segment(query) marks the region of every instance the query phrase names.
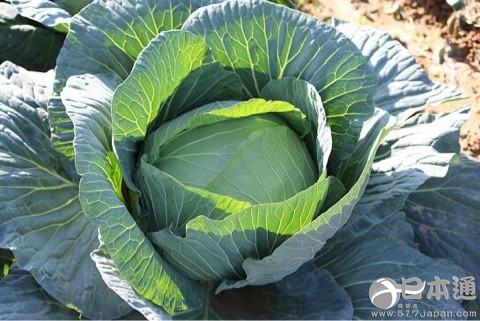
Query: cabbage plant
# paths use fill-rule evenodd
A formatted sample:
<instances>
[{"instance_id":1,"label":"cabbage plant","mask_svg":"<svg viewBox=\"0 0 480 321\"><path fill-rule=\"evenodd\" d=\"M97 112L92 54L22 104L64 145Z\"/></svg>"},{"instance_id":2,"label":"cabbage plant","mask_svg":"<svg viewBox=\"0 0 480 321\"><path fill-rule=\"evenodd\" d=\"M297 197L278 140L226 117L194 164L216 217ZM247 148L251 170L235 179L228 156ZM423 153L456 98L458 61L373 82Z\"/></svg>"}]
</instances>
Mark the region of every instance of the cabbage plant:
<instances>
[{"instance_id":1,"label":"cabbage plant","mask_svg":"<svg viewBox=\"0 0 480 321\"><path fill-rule=\"evenodd\" d=\"M337 20L328 25L288 7L261 0L104 0L92 2L70 20L70 29L58 57L55 72L36 74L6 61L0 67L0 246L13 251L15 262L9 274L0 281L0 288L12 295L0 298L0 316L15 319L71 319L79 315L93 319L140 318L155 320L170 318L342 319L371 318L370 312L377 309L368 300L368 287L377 278L442 277L478 275L479 179L464 179L463 175L480 175L478 163L458 154L458 130L469 115L466 107L450 113L430 114L422 110L428 105L464 97L456 88L433 83L400 44L382 32ZM436 311L477 309L476 302L459 300L429 301L424 297L417 305Z\"/></svg>"},{"instance_id":2,"label":"cabbage plant","mask_svg":"<svg viewBox=\"0 0 480 321\"><path fill-rule=\"evenodd\" d=\"M72 15L76 14L85 6L92 0L12 0L6 1L2 0L0 3L0 61L9 60L30 70L43 71L47 71L55 66L55 61L67 33Z\"/></svg>"}]
</instances>

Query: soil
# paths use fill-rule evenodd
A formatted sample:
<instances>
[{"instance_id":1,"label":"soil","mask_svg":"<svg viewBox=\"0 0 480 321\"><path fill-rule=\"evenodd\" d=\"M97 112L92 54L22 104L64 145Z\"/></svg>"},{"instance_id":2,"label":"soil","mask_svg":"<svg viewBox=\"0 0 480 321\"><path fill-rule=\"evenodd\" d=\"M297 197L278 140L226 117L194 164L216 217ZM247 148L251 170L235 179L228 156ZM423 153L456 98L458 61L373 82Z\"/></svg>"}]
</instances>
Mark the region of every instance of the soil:
<instances>
[{"instance_id":1,"label":"soil","mask_svg":"<svg viewBox=\"0 0 480 321\"><path fill-rule=\"evenodd\" d=\"M470 119L461 129L461 143L462 151L480 159L480 0L464 0L466 5L464 9L455 11L443 0L297 0L297 6L302 10L322 20L326 20L333 17L385 30L410 50L420 64L427 72L432 80L443 83L457 85L471 98L465 101L444 104L429 108L430 111L453 110L468 103L472 108Z\"/></svg>"}]
</instances>

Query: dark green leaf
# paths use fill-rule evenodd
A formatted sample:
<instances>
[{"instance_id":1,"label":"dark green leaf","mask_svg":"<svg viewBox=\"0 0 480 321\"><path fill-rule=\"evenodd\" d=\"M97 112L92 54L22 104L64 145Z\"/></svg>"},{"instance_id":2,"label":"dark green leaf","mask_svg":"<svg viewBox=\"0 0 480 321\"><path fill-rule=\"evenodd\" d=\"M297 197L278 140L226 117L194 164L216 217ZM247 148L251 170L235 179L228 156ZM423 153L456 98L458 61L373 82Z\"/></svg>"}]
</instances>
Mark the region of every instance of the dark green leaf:
<instances>
[{"instance_id":1,"label":"dark green leaf","mask_svg":"<svg viewBox=\"0 0 480 321\"><path fill-rule=\"evenodd\" d=\"M422 252L434 258L443 258L451 260L475 277L478 292L480 288L480 246L480 162L462 156L459 163L452 164L445 178L431 178L410 195L403 210L407 213L407 220L414 226L416 239Z\"/></svg>"},{"instance_id":2,"label":"dark green leaf","mask_svg":"<svg viewBox=\"0 0 480 321\"><path fill-rule=\"evenodd\" d=\"M426 285L419 300L409 300L401 298L400 293L393 293L391 300L399 298L398 304L402 304L402 308L398 308L395 304L391 309L382 310L374 306L369 299L369 290L372 283L381 278L389 278L401 286L401 278L418 277L421 281L430 282L434 281L434 275L451 283L453 276L462 277L466 276L464 271L446 260L436 260L424 255L414 248L412 228L406 221L403 213L398 212L362 236L340 244L327 244L326 250L321 252L316 261L319 266L328 270L351 298L354 310L354 318L376 320L383 317L379 312L393 312L392 319L418 319L423 311L452 312L454 317L457 312L463 312L461 301L457 301L452 298L452 284L446 286L449 293L448 299L427 299L428 285ZM397 310L417 310L418 314L413 313L397 315ZM406 308L405 304L409 304L411 308Z\"/></svg>"},{"instance_id":3,"label":"dark green leaf","mask_svg":"<svg viewBox=\"0 0 480 321\"><path fill-rule=\"evenodd\" d=\"M308 263L295 273L274 284L258 287L248 287L241 289L226 291L212 299L210 317L218 317L222 319L238 319L277 320L281 319L294 320L344 320L351 319L353 310L350 300L347 294L335 281L327 270L314 267L311 263Z\"/></svg>"},{"instance_id":4,"label":"dark green leaf","mask_svg":"<svg viewBox=\"0 0 480 321\"><path fill-rule=\"evenodd\" d=\"M332 25L346 36L350 38L370 63L377 76L379 85L375 95L375 106L383 109L394 115L400 115L405 119L421 109L426 105L438 103L449 100L460 99L465 97L458 88L437 83L431 81L426 73L407 49L401 43L394 39L388 33L368 27L334 19Z\"/></svg>"},{"instance_id":5,"label":"dark green leaf","mask_svg":"<svg viewBox=\"0 0 480 321\"><path fill-rule=\"evenodd\" d=\"M54 67L56 59L63 42L64 36L52 30L47 29L24 18L17 14L16 10L12 5L5 3L0 3L0 62L9 61L22 66L30 70L46 71Z\"/></svg>"},{"instance_id":6,"label":"dark green leaf","mask_svg":"<svg viewBox=\"0 0 480 321\"><path fill-rule=\"evenodd\" d=\"M63 305L47 294L29 273L18 268L17 266L11 269L10 274L0 281L0 293L3 293L0 297L0 313L2 320L72 320L79 319L79 314L75 311Z\"/></svg>"},{"instance_id":7,"label":"dark green leaf","mask_svg":"<svg viewBox=\"0 0 480 321\"><path fill-rule=\"evenodd\" d=\"M44 74L44 83L38 82L41 78L9 63L0 64L0 247L12 249L18 265L31 273L45 290L55 298L65 304L72 304L82 311L85 316L93 318L117 318L129 312L129 308L111 291L103 283L95 266L88 256L98 246L97 231L84 215L78 197L78 187L76 177L71 178L62 166L62 157L53 150L50 142L45 112L45 101L40 98L51 92L50 83L52 74Z\"/></svg>"},{"instance_id":8,"label":"dark green leaf","mask_svg":"<svg viewBox=\"0 0 480 321\"><path fill-rule=\"evenodd\" d=\"M352 216L347 223L347 227L335 235L335 239L340 240L353 238L366 232L371 228L402 208L407 197L430 177L442 177L446 174L449 165L459 148L458 139L460 127L468 117L468 112L466 108L452 113L442 113L434 115L427 113L420 113L412 117L401 126L394 129L387 135L385 142L378 150L372 173L365 192L353 211Z\"/></svg>"}]
</instances>

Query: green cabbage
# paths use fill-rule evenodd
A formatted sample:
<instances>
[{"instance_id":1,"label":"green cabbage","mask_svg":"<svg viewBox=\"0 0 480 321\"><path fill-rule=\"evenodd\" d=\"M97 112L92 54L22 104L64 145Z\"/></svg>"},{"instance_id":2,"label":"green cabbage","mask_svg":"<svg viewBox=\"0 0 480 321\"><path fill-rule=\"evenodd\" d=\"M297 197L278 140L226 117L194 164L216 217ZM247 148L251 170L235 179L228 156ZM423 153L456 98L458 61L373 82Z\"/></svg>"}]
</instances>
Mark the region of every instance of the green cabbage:
<instances>
[{"instance_id":1,"label":"green cabbage","mask_svg":"<svg viewBox=\"0 0 480 321\"><path fill-rule=\"evenodd\" d=\"M0 299L0 315L15 318L69 318L79 312L87 318L107 319L143 316L152 321L167 318L222 318L329 319L369 318L375 308L368 300L368 286L381 276L390 278L476 275L478 233L465 233L454 249L466 254L464 258L434 246L455 237L450 233L429 237L422 234L423 225L443 226L446 220L459 215L451 205L440 222L419 214L433 210L428 193L449 184L459 192L451 196L454 203L465 196L452 175L465 169L478 176L480 166L462 157L449 173L449 163L458 159L458 130L469 114L466 108L447 114L431 115L422 111L425 105L464 97L457 89L431 82L407 51L385 33L334 20L330 26L288 7L261 0L103 0L94 2L69 19L69 30L57 60L55 73L35 74L6 61L0 67L0 245L13 251L15 259L14 271L0 282L0 289L8 289L18 303L8 315L9 299ZM460 301L449 300L430 302L423 298L417 304L431 310L464 311ZM465 218L474 226L480 225L478 196L466 199L473 209ZM44 303L37 315L27 300ZM479 180L470 181L472 193L480 194ZM22 288L33 289L22 302ZM421 251L414 245L414 231Z\"/></svg>"}]
</instances>

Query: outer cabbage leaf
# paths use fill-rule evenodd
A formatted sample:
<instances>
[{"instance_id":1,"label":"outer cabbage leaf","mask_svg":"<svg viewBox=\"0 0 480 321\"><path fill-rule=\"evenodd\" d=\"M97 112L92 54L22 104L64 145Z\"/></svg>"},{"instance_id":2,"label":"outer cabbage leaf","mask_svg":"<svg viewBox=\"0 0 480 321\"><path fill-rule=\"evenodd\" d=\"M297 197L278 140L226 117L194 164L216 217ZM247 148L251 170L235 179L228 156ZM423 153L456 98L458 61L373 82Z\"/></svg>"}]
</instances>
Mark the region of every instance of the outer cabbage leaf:
<instances>
[{"instance_id":1,"label":"outer cabbage leaf","mask_svg":"<svg viewBox=\"0 0 480 321\"><path fill-rule=\"evenodd\" d=\"M67 114L60 98L60 94L70 76L86 74L110 73L123 80L128 76L138 55L148 43L162 31L180 28L191 12L204 5L217 2L221 0L106 0L92 3L72 18L70 29L58 58L56 72L54 94L49 103L49 118L52 131L52 141L55 149L69 158L73 158L73 125Z\"/></svg>"},{"instance_id":2,"label":"outer cabbage leaf","mask_svg":"<svg viewBox=\"0 0 480 321\"><path fill-rule=\"evenodd\" d=\"M448 100L465 98L458 88L432 82L424 70L417 63L409 51L387 33L382 31L348 22L333 19L332 25L346 36L350 38L370 63L377 76L379 85L375 95L375 106L383 109L394 115L405 119L421 109L426 105L439 103Z\"/></svg>"},{"instance_id":3,"label":"outer cabbage leaf","mask_svg":"<svg viewBox=\"0 0 480 321\"><path fill-rule=\"evenodd\" d=\"M459 149L458 139L460 127L468 117L468 109L462 109L455 112L438 114L420 113L414 116L388 134L383 145L378 150L370 179L363 195L356 206L345 228L338 232L332 240L334 242L352 238L367 232L371 228L402 208L408 196L427 180L431 177L443 177L447 172L449 166Z\"/></svg>"},{"instance_id":4,"label":"outer cabbage leaf","mask_svg":"<svg viewBox=\"0 0 480 321\"><path fill-rule=\"evenodd\" d=\"M373 97L376 85L376 78L368 63L355 46L345 37L334 29L305 14L261 0L232 0L200 9L193 13L184 24L183 29L204 37L207 43L212 49L213 56L224 68L235 71L242 79L243 91L245 98L260 97L262 88L271 80L292 77L305 80L310 83L318 90L331 126L333 141L333 149L331 160L333 164L349 156L355 148L363 122L374 114Z\"/></svg>"},{"instance_id":5,"label":"outer cabbage leaf","mask_svg":"<svg viewBox=\"0 0 480 321\"><path fill-rule=\"evenodd\" d=\"M462 156L459 162L451 165L445 178L431 178L410 195L403 210L407 213L407 221L413 225L420 250L431 257L448 259L454 262L475 278L477 286L477 293L480 289L480 249L478 245L480 240L480 162Z\"/></svg>"},{"instance_id":6,"label":"outer cabbage leaf","mask_svg":"<svg viewBox=\"0 0 480 321\"><path fill-rule=\"evenodd\" d=\"M249 287L238 290L226 291L219 295L207 298L202 309L191 311L186 314L176 315L176 318L187 319L302 319L308 320L319 319L331 320L338 319L351 319L353 309L347 294L335 281L327 270L317 268L312 263L308 263L297 272L274 284L260 287ZM134 308L140 312L149 320L155 321L160 320L166 320L170 318L164 311L141 296L122 279L118 270L109 256L97 250L92 256L106 283L119 295L123 298ZM206 295L214 295L207 292Z\"/></svg>"},{"instance_id":7,"label":"outer cabbage leaf","mask_svg":"<svg viewBox=\"0 0 480 321\"><path fill-rule=\"evenodd\" d=\"M121 172L113 153L112 142L111 104L113 92L120 80L111 75L101 76L84 75L71 77L62 93L62 99L75 126L75 147L77 170L82 177L80 183L80 198L86 215L97 227L108 251L123 277L142 297L160 306L171 314L200 306L203 298L201 286L182 275L169 266L156 252L153 247L129 212L122 200L121 187Z\"/></svg>"},{"instance_id":8,"label":"outer cabbage leaf","mask_svg":"<svg viewBox=\"0 0 480 321\"><path fill-rule=\"evenodd\" d=\"M20 15L24 17L32 20L44 26L61 33L67 33L69 29L71 18L83 8L92 2L92 0L7 0L13 4Z\"/></svg>"},{"instance_id":9,"label":"outer cabbage leaf","mask_svg":"<svg viewBox=\"0 0 480 321\"><path fill-rule=\"evenodd\" d=\"M29 273L16 267L12 267L9 275L0 280L0 292L3 294L0 297L0 314L3 320L71 320L78 319L79 316L77 312L63 305L47 294Z\"/></svg>"},{"instance_id":10,"label":"outer cabbage leaf","mask_svg":"<svg viewBox=\"0 0 480 321\"><path fill-rule=\"evenodd\" d=\"M97 251L93 252L91 256L103 278L106 284L126 302L134 309L142 314L149 321L169 320L172 318L164 312L161 308L143 297L128 284L128 282L121 278L120 273L109 255L98 249Z\"/></svg>"},{"instance_id":11,"label":"outer cabbage leaf","mask_svg":"<svg viewBox=\"0 0 480 321\"><path fill-rule=\"evenodd\" d=\"M5 86L3 97L4 101L14 101L20 97L29 105L33 107L37 112L38 116L45 125L44 128L47 133L49 129L47 122L46 105L50 96L53 83L53 70L45 73L39 72L28 72L24 69L10 62L5 62L0 65L0 84Z\"/></svg>"},{"instance_id":12,"label":"outer cabbage leaf","mask_svg":"<svg viewBox=\"0 0 480 321\"><path fill-rule=\"evenodd\" d=\"M24 17L40 23L45 26L60 32L68 33L70 14L53 1L45 0L9 0L15 7L20 15Z\"/></svg>"},{"instance_id":13,"label":"outer cabbage leaf","mask_svg":"<svg viewBox=\"0 0 480 321\"><path fill-rule=\"evenodd\" d=\"M78 199L78 191L77 178L69 176L62 166L62 157L54 151L49 140L48 125L46 121L44 96L51 92L51 74L43 74L45 83L37 82L43 78L8 63L3 63L0 68L0 247L12 249L18 265L32 274L40 285L51 295L65 304L72 304L82 311L85 316L93 318L117 318L129 312L129 308L111 291L103 283L98 272L89 255L98 245L96 228L85 217Z\"/></svg>"},{"instance_id":14,"label":"outer cabbage leaf","mask_svg":"<svg viewBox=\"0 0 480 321\"><path fill-rule=\"evenodd\" d=\"M276 283L259 287L247 287L242 289L227 291L213 298L208 312L205 316L209 318L230 319L285 320L346 320L352 318L353 309L349 298L345 291L338 285L328 271L316 267L311 263L307 263L295 273Z\"/></svg>"},{"instance_id":15,"label":"outer cabbage leaf","mask_svg":"<svg viewBox=\"0 0 480 321\"><path fill-rule=\"evenodd\" d=\"M413 239L413 232L411 226L406 222L404 213L398 212L377 225L368 233L339 245L337 244L327 245L317 257L316 262L320 267L328 270L351 298L354 310L354 318L361 319L377 319L383 317L379 314L375 316L375 312L386 311L376 308L370 301L368 295L370 285L379 278L389 278L401 285L401 278L417 277L427 282L432 282L434 276L444 279L451 280L452 276L464 277L466 275L464 271L449 261L433 259L420 253L414 246ZM461 305L461 301L456 301L450 296L448 300L426 299L428 285L422 294L422 299L413 301L400 298L399 304L412 303L418 305L415 310L438 311L436 312L451 311L455 313L464 311ZM404 319L418 319L418 315L413 314L396 316L396 310L393 310L393 318ZM449 284L447 288L451 292L452 288Z\"/></svg>"},{"instance_id":16,"label":"outer cabbage leaf","mask_svg":"<svg viewBox=\"0 0 480 321\"><path fill-rule=\"evenodd\" d=\"M31 21L20 16L12 5L0 2L0 62L11 61L24 67L30 70L46 71L54 67L56 59L61 47L64 38L61 34L34 24Z\"/></svg>"}]
</instances>

